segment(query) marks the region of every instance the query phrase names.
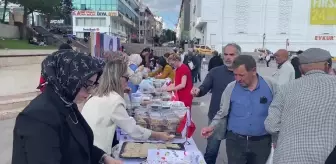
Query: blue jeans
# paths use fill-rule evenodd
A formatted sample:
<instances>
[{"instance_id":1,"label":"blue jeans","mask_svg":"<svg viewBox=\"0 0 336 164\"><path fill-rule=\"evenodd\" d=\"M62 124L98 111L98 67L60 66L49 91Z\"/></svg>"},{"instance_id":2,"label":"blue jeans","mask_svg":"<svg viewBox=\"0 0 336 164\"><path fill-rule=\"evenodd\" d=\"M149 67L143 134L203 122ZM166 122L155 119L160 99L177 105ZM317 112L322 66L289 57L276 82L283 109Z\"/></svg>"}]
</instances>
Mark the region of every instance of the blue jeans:
<instances>
[{"instance_id":1,"label":"blue jeans","mask_svg":"<svg viewBox=\"0 0 336 164\"><path fill-rule=\"evenodd\" d=\"M218 155L221 142L221 140L218 140L213 137L213 136L210 136L207 140L207 144L206 151L204 155L204 158L207 164L216 164L216 160ZM212 120L212 119L209 118L209 126L210 124Z\"/></svg>"}]
</instances>

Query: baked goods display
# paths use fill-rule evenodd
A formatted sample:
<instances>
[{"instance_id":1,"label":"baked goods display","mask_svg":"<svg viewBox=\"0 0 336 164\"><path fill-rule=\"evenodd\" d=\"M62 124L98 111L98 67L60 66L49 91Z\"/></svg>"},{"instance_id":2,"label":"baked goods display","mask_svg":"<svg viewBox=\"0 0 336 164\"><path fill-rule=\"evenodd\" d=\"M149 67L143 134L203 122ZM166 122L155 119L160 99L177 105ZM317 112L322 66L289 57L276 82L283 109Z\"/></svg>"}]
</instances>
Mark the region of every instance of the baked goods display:
<instances>
[{"instance_id":1,"label":"baked goods display","mask_svg":"<svg viewBox=\"0 0 336 164\"><path fill-rule=\"evenodd\" d=\"M149 116L146 110L146 109L141 108L139 109L135 109L134 112L134 118L137 124L145 128L148 128L149 122Z\"/></svg>"},{"instance_id":2,"label":"baked goods display","mask_svg":"<svg viewBox=\"0 0 336 164\"><path fill-rule=\"evenodd\" d=\"M120 158L126 158L130 159L139 158L147 158L149 148L150 149L164 149L181 150L185 150L184 145L179 143L157 143L139 142L124 142L121 148L120 154Z\"/></svg>"}]
</instances>

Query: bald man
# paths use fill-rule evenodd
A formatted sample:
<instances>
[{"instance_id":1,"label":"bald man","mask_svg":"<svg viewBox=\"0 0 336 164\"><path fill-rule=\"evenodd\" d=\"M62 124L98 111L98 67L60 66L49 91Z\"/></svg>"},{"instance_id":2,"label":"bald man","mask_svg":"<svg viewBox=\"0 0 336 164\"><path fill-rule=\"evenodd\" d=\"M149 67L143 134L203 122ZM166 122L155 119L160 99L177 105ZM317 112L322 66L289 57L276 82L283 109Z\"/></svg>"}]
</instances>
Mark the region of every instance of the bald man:
<instances>
[{"instance_id":1,"label":"bald man","mask_svg":"<svg viewBox=\"0 0 336 164\"><path fill-rule=\"evenodd\" d=\"M295 72L294 68L290 62L289 59L289 55L288 51L284 49L280 49L274 54L277 65L278 63L278 68L276 72L273 74L273 78L277 81L279 85L282 85L287 83L290 81L295 79Z\"/></svg>"}]
</instances>

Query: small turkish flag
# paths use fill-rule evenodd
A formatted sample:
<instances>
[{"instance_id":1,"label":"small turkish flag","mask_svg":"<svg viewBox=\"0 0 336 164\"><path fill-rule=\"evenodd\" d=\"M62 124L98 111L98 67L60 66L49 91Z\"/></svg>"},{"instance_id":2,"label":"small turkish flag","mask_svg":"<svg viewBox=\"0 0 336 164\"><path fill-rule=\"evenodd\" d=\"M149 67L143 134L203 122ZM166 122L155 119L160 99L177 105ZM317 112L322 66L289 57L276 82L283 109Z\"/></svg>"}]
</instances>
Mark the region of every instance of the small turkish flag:
<instances>
[{"instance_id":1,"label":"small turkish flag","mask_svg":"<svg viewBox=\"0 0 336 164\"><path fill-rule=\"evenodd\" d=\"M194 123L191 118L191 109L188 109L185 115L182 120L181 120L179 125L177 129L177 132L183 134L188 138L192 137L192 136L196 129L196 125Z\"/></svg>"}]
</instances>

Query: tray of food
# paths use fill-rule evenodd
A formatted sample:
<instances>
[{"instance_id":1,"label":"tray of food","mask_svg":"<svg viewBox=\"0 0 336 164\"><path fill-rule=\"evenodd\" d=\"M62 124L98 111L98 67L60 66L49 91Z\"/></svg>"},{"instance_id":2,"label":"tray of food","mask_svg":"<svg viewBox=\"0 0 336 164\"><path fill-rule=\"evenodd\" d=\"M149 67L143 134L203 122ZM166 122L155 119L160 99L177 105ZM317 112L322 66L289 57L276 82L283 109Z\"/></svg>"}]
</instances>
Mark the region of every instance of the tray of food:
<instances>
[{"instance_id":1,"label":"tray of food","mask_svg":"<svg viewBox=\"0 0 336 164\"><path fill-rule=\"evenodd\" d=\"M120 158L129 159L143 159L147 158L149 148L150 149L162 149L181 150L185 150L185 148L183 144L181 143L157 143L139 142L124 142L121 147L119 156Z\"/></svg>"}]
</instances>

